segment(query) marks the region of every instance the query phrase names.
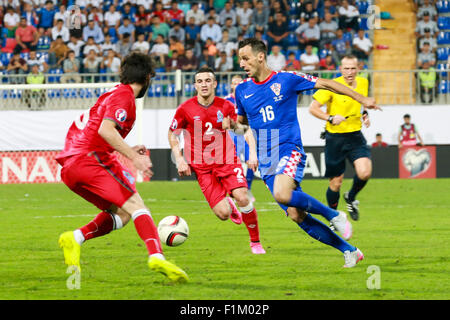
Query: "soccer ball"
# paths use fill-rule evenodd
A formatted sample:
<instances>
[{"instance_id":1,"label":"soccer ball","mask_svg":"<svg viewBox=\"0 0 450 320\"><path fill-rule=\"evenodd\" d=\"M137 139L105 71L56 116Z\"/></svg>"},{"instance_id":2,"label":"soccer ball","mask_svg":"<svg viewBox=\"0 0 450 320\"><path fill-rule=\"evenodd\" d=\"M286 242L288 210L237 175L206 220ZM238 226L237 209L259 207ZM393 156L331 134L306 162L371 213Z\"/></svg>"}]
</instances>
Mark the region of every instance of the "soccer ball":
<instances>
[{"instance_id":1,"label":"soccer ball","mask_svg":"<svg viewBox=\"0 0 450 320\"><path fill-rule=\"evenodd\" d=\"M187 224L185 220L179 216L175 216L171 215L172 216L167 216L160 221L158 225L158 231L161 242L169 246L178 246L185 242L189 234L189 229Z\"/></svg>"}]
</instances>

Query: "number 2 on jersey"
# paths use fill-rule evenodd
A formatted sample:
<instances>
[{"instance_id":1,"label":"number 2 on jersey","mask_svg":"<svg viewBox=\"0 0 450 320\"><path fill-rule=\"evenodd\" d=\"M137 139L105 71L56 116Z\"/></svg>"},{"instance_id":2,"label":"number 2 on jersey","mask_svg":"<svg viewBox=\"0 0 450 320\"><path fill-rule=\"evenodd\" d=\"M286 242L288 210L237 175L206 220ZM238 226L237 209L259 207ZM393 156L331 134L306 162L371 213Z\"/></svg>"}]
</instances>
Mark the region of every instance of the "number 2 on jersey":
<instances>
[{"instance_id":1,"label":"number 2 on jersey","mask_svg":"<svg viewBox=\"0 0 450 320\"><path fill-rule=\"evenodd\" d=\"M275 116L273 109L274 108L270 105L267 106L262 108L261 108L259 112L261 113L263 118L263 122L271 121L274 120Z\"/></svg>"}]
</instances>

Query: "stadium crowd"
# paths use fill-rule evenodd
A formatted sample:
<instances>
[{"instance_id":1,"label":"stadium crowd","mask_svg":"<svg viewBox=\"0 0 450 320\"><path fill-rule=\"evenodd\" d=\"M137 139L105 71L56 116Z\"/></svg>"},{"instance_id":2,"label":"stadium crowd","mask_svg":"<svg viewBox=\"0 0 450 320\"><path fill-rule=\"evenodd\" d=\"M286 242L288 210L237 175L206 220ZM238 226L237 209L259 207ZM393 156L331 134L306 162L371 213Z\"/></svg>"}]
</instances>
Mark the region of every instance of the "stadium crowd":
<instances>
[{"instance_id":1,"label":"stadium crowd","mask_svg":"<svg viewBox=\"0 0 450 320\"><path fill-rule=\"evenodd\" d=\"M6 74L24 75L30 73L34 64L38 64L40 73L62 73L61 82L82 82L82 73L118 73L121 58L135 49L153 56L158 72L169 72L174 70L193 71L204 65L208 65L217 71L240 71L236 53L238 41L245 38L255 37L263 40L268 46L270 54L267 61L273 70L301 70L309 72L317 70L337 70L341 56L352 53L363 61L363 65L367 64L372 48L359 8L367 8L369 3L365 1L337 0L234 0L185 1L121 0L0 0L1 48L0 69ZM29 77L33 83L42 82L44 77ZM20 83L28 80L23 76L12 80Z\"/></svg>"}]
</instances>

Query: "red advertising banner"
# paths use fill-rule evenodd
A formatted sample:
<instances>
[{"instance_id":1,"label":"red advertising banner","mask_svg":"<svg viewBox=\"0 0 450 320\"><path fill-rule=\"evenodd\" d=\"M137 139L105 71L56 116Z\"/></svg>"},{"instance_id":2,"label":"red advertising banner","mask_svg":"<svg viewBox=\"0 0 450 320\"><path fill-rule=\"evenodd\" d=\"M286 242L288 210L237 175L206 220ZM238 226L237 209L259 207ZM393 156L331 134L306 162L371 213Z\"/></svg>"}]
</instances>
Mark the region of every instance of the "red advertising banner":
<instances>
[{"instance_id":1,"label":"red advertising banner","mask_svg":"<svg viewBox=\"0 0 450 320\"><path fill-rule=\"evenodd\" d=\"M60 174L61 170L61 166L54 159L59 151L10 151L6 152L0 152L0 175L1 177L0 184L35 183L45 183L60 182L61 180ZM129 160L119 154L119 159L123 165L130 169L134 176L137 177L137 171ZM149 177L142 177L142 179L136 179L139 181L149 181Z\"/></svg>"},{"instance_id":2,"label":"red advertising banner","mask_svg":"<svg viewBox=\"0 0 450 320\"><path fill-rule=\"evenodd\" d=\"M410 178L436 178L436 146L426 146L422 147L418 146L412 147L404 147L399 149L399 178L407 179Z\"/></svg>"}]
</instances>

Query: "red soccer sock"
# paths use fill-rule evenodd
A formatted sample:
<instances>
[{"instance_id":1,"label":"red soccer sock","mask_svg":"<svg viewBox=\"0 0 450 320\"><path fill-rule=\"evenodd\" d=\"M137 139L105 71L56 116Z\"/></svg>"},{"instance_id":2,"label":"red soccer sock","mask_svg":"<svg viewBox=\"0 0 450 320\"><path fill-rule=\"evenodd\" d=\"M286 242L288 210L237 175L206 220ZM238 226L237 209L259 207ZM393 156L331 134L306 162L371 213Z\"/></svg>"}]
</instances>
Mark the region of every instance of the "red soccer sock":
<instances>
[{"instance_id":1,"label":"red soccer sock","mask_svg":"<svg viewBox=\"0 0 450 320\"><path fill-rule=\"evenodd\" d=\"M242 218L248 230L250 237L251 242L259 242L259 230L256 209L251 204L251 210L247 212L245 212L245 208L241 208Z\"/></svg>"},{"instance_id":2,"label":"red soccer sock","mask_svg":"<svg viewBox=\"0 0 450 320\"><path fill-rule=\"evenodd\" d=\"M86 225L79 229L82 233L86 241L87 240L105 235L111 232L114 228L114 219L112 215L104 211L102 211L90 222Z\"/></svg>"},{"instance_id":3,"label":"red soccer sock","mask_svg":"<svg viewBox=\"0 0 450 320\"><path fill-rule=\"evenodd\" d=\"M141 209L134 212L132 216L137 232L141 239L145 242L149 255L155 254L157 253L162 254L162 248L156 226L151 216L149 211L146 209Z\"/></svg>"}]
</instances>

